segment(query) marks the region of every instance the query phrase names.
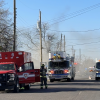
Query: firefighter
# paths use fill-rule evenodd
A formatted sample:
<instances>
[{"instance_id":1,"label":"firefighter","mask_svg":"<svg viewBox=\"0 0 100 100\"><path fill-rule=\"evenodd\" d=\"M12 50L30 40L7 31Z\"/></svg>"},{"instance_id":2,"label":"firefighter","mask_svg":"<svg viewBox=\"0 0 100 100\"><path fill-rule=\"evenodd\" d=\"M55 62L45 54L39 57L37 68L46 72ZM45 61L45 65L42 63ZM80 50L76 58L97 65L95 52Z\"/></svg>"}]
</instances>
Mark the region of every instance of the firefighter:
<instances>
[{"instance_id":1,"label":"firefighter","mask_svg":"<svg viewBox=\"0 0 100 100\"><path fill-rule=\"evenodd\" d=\"M43 89L43 82L45 86L45 89L47 89L47 81L46 74L47 70L44 68L45 66L46 65L42 64L40 69L40 73L41 85L41 89Z\"/></svg>"},{"instance_id":2,"label":"firefighter","mask_svg":"<svg viewBox=\"0 0 100 100\"><path fill-rule=\"evenodd\" d=\"M57 57L58 57L59 60L61 57L59 53Z\"/></svg>"}]
</instances>

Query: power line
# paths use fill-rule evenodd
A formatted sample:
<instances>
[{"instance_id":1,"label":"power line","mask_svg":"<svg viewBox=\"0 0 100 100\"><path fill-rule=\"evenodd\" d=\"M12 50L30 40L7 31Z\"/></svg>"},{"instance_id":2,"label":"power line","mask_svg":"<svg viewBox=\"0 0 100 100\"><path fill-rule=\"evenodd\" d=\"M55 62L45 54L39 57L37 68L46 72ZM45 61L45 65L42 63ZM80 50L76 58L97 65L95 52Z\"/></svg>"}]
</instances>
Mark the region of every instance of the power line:
<instances>
[{"instance_id":1,"label":"power line","mask_svg":"<svg viewBox=\"0 0 100 100\"><path fill-rule=\"evenodd\" d=\"M76 17L90 11L100 7L100 3L97 4L92 6L91 6L84 9L80 10L76 12L75 11L76 15L73 16L70 14L72 17L70 17L66 19L64 19L60 21L56 22L52 24L51 25L51 26L57 23L59 23L66 20ZM86 9L86 11L84 10ZM74 14L73 12L72 14ZM88 11L88 9L89 9L89 10ZM82 11L83 11L83 12L82 13ZM80 14L77 14L78 13ZM60 19L61 19L61 18L60 17Z\"/></svg>"},{"instance_id":2,"label":"power line","mask_svg":"<svg viewBox=\"0 0 100 100\"><path fill-rule=\"evenodd\" d=\"M87 49L81 49L81 50L86 50L87 52L100 52L100 51L94 51L93 49L94 49L94 48L90 49L90 48L87 48ZM66 50L66 51L70 51L71 52L72 49L71 48ZM75 49L77 52L79 49ZM95 48L97 50L98 48ZM93 50L93 51L90 51L90 50Z\"/></svg>"},{"instance_id":3,"label":"power line","mask_svg":"<svg viewBox=\"0 0 100 100\"><path fill-rule=\"evenodd\" d=\"M69 40L86 40L97 39L99 38L100 40L100 37L96 37L98 38L89 38L85 39L87 38L83 39L66 39Z\"/></svg>"},{"instance_id":4,"label":"power line","mask_svg":"<svg viewBox=\"0 0 100 100\"><path fill-rule=\"evenodd\" d=\"M77 16L82 14L95 9L99 7L100 7L100 3L93 5L84 9L82 9L78 11L72 13L66 16L59 18L62 19L68 16L71 16L73 17L68 18L58 22L54 23L55 24L69 19ZM52 30L50 31L63 32L86 32L93 31L100 30L100 28L98 29L89 30L85 31L62 31ZM21 0L19 0L20 2L24 4ZM71 15L75 15L76 16L73 16ZM76 13L81 13L79 14ZM27 6L26 4L25 6ZM55 18L54 20L56 20ZM51 25L53 25L52 23ZM31 7L31 9L32 9L32 8ZM89 11L87 11L87 10L88 10ZM76 14L78 14L76 15L75 14ZM58 20L58 19L57 18L57 20ZM30 26L29 25L29 27L30 27ZM32 25L32 27L33 27L33 26Z\"/></svg>"},{"instance_id":5,"label":"power line","mask_svg":"<svg viewBox=\"0 0 100 100\"><path fill-rule=\"evenodd\" d=\"M91 50L87 48L87 49L81 49L81 50L84 50L86 52L100 52L100 51L96 51L92 49ZM71 52L71 49L68 49L66 51L68 51ZM77 52L79 49L75 49ZM98 48L95 48L95 49L98 49ZM86 51L85 50L86 50ZM92 50L92 51L91 51Z\"/></svg>"},{"instance_id":6,"label":"power line","mask_svg":"<svg viewBox=\"0 0 100 100\"><path fill-rule=\"evenodd\" d=\"M18 13L18 18L24 23L22 24L27 24L28 25L28 24L24 18L22 18ZM31 26L25 26L28 27L32 27L30 28L37 26L35 25L29 25Z\"/></svg>"},{"instance_id":7,"label":"power line","mask_svg":"<svg viewBox=\"0 0 100 100\"><path fill-rule=\"evenodd\" d=\"M80 45L84 45L89 44L96 43L100 42L100 41L96 42L93 42L89 43L77 44L74 45L73 46ZM72 45L67 45L68 46L72 46Z\"/></svg>"},{"instance_id":8,"label":"power line","mask_svg":"<svg viewBox=\"0 0 100 100\"><path fill-rule=\"evenodd\" d=\"M94 9L98 8L98 5L100 8L100 3L93 5L88 7L75 12L69 14L69 15L58 18L52 19L48 21L52 22L50 21L55 21L60 19L60 20L68 16L68 17L81 12L87 10L92 10L90 9L94 10ZM95 8L95 7L96 7L97 8Z\"/></svg>"},{"instance_id":9,"label":"power line","mask_svg":"<svg viewBox=\"0 0 100 100\"><path fill-rule=\"evenodd\" d=\"M24 6L32 10L38 10L39 12L39 9L34 9L24 3L20 0L19 0Z\"/></svg>"},{"instance_id":10,"label":"power line","mask_svg":"<svg viewBox=\"0 0 100 100\"><path fill-rule=\"evenodd\" d=\"M20 20L24 22L24 24L29 24L25 21L27 20L24 20L18 13L18 18L22 19Z\"/></svg>"},{"instance_id":11,"label":"power line","mask_svg":"<svg viewBox=\"0 0 100 100\"><path fill-rule=\"evenodd\" d=\"M97 8L100 7L100 3L88 7L90 7L85 8L78 11L74 12L66 16L60 17L60 18L55 18L55 19L52 19L48 21L47 22L55 21L60 19L61 20L61 19L64 19L65 17L72 16L72 15L76 15L67 19L60 21L53 24L55 24L69 19L75 17L84 13L88 12L89 11L93 10ZM28 8L33 9L33 8L32 8L26 5L25 3L22 2L21 0L19 0L24 5L27 6ZM74 14L77 14L77 13L82 13L77 15ZM53 25L52 23L51 25ZM35 9L34 9L35 10ZM39 9L38 9L39 10ZM82 12L83 12L83 13Z\"/></svg>"},{"instance_id":12,"label":"power line","mask_svg":"<svg viewBox=\"0 0 100 100\"><path fill-rule=\"evenodd\" d=\"M48 30L58 32L88 32L100 30L100 28L96 28L98 29L94 29L82 31L60 31L48 29ZM29 25L31 26L26 26L29 27L35 27L37 25ZM22 17L23 20L22 21L27 24L27 23Z\"/></svg>"},{"instance_id":13,"label":"power line","mask_svg":"<svg viewBox=\"0 0 100 100\"><path fill-rule=\"evenodd\" d=\"M81 31L62 31L52 30L48 29L51 31L62 32L88 32L93 31L100 30L100 28L91 30Z\"/></svg>"},{"instance_id":14,"label":"power line","mask_svg":"<svg viewBox=\"0 0 100 100\"><path fill-rule=\"evenodd\" d=\"M18 31L18 33L19 31L22 35L23 33L16 28ZM35 43L34 45L38 48L38 47Z\"/></svg>"},{"instance_id":15,"label":"power line","mask_svg":"<svg viewBox=\"0 0 100 100\"><path fill-rule=\"evenodd\" d=\"M91 7L95 7L96 6L96 8L98 8L98 6L100 7L100 3L96 4L96 5L91 6L84 9L80 10L73 13L72 14L78 13L85 10L84 10L91 9L91 10L94 9L94 8ZM51 31L56 31L56 32L89 32L89 31L96 31L96 30L100 30L100 28L97 29L93 29L93 30L86 30L86 31L57 31L57 30L51 30L49 29ZM59 22L56 22L56 23L59 23ZM70 13L69 15L71 15ZM66 18L65 20L67 20ZM80 14L77 14L80 15ZM77 16L77 15L74 15ZM70 19L70 18L67 18ZM29 26L29 27L31 27ZM92 9L91 8L92 8ZM85 12L84 12L85 13ZM83 13L82 13L83 14ZM67 15L68 16L68 15ZM73 16L74 17L74 16ZM72 18L72 17L71 17ZM25 20L24 20L25 21ZM62 20L63 21L63 20ZM33 26L32 26L33 27Z\"/></svg>"}]
</instances>

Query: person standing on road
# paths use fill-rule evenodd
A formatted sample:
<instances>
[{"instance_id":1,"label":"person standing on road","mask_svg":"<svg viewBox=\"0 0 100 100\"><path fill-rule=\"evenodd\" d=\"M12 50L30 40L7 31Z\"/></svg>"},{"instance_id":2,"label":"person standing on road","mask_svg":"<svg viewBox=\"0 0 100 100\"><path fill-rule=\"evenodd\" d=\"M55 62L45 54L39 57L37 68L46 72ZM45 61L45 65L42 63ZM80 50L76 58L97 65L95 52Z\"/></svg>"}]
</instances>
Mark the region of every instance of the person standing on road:
<instances>
[{"instance_id":1,"label":"person standing on road","mask_svg":"<svg viewBox=\"0 0 100 100\"><path fill-rule=\"evenodd\" d=\"M44 69L45 65L43 64L42 64L40 69L40 73L41 85L41 89L43 89L43 82L45 86L45 89L47 89L47 80L46 73L47 71L45 67Z\"/></svg>"}]
</instances>

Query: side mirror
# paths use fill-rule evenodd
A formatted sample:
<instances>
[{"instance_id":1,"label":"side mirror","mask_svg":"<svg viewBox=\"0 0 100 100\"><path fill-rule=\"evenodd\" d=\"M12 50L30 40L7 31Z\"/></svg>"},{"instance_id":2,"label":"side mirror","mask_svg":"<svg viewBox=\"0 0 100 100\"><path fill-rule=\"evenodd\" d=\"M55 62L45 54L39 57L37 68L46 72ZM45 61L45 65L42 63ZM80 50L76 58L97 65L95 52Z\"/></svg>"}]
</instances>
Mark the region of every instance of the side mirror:
<instances>
[{"instance_id":1,"label":"side mirror","mask_svg":"<svg viewBox=\"0 0 100 100\"><path fill-rule=\"evenodd\" d=\"M22 67L19 67L18 71L20 72L24 71L22 69Z\"/></svg>"}]
</instances>

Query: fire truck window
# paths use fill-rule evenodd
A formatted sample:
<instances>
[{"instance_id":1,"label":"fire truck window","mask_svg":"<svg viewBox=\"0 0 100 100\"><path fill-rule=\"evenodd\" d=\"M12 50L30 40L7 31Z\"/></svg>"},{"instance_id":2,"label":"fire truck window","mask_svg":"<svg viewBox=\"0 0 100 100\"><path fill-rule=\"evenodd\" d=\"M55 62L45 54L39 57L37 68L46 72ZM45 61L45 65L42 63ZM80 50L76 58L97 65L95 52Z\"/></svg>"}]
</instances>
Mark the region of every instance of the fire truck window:
<instances>
[{"instance_id":1,"label":"fire truck window","mask_svg":"<svg viewBox=\"0 0 100 100\"><path fill-rule=\"evenodd\" d=\"M96 68L99 69L100 69L100 62L97 62L96 64Z\"/></svg>"},{"instance_id":2,"label":"fire truck window","mask_svg":"<svg viewBox=\"0 0 100 100\"><path fill-rule=\"evenodd\" d=\"M30 69L34 69L34 66L32 62L30 64Z\"/></svg>"},{"instance_id":3,"label":"fire truck window","mask_svg":"<svg viewBox=\"0 0 100 100\"><path fill-rule=\"evenodd\" d=\"M66 68L67 67L68 69L69 65L69 61L58 62L54 62L50 61L49 63L49 67L47 68L56 68L54 69L59 68Z\"/></svg>"},{"instance_id":4,"label":"fire truck window","mask_svg":"<svg viewBox=\"0 0 100 100\"><path fill-rule=\"evenodd\" d=\"M32 63L26 63L25 65L24 63L25 68L25 72L27 70L32 70L33 68L33 67Z\"/></svg>"},{"instance_id":5,"label":"fire truck window","mask_svg":"<svg viewBox=\"0 0 100 100\"><path fill-rule=\"evenodd\" d=\"M14 64L1 64L0 66L0 70L14 70L15 69Z\"/></svg>"},{"instance_id":6,"label":"fire truck window","mask_svg":"<svg viewBox=\"0 0 100 100\"><path fill-rule=\"evenodd\" d=\"M25 71L28 70L28 63L24 64L25 68Z\"/></svg>"},{"instance_id":7,"label":"fire truck window","mask_svg":"<svg viewBox=\"0 0 100 100\"><path fill-rule=\"evenodd\" d=\"M14 70L15 68L14 69L14 64L9 64L8 68L10 69L8 70Z\"/></svg>"}]
</instances>

